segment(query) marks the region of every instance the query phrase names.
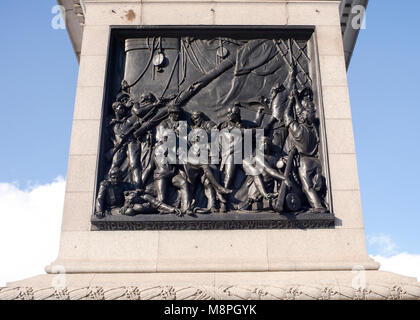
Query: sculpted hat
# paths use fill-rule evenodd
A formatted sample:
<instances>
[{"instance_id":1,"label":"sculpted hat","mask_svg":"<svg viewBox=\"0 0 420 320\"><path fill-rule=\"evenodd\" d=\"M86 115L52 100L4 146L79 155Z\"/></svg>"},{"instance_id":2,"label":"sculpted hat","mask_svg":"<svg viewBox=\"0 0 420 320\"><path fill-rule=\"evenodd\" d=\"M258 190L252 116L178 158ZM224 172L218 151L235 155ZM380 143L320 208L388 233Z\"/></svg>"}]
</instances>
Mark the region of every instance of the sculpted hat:
<instances>
[{"instance_id":1,"label":"sculpted hat","mask_svg":"<svg viewBox=\"0 0 420 320\"><path fill-rule=\"evenodd\" d=\"M120 101L125 98L128 99L132 98L131 97L128 93L122 92L124 93L119 93L116 98L117 101Z\"/></svg>"},{"instance_id":2,"label":"sculpted hat","mask_svg":"<svg viewBox=\"0 0 420 320\"><path fill-rule=\"evenodd\" d=\"M303 98L304 96L309 94L312 98L313 94L312 89L308 87L306 87L302 89L299 92L299 98Z\"/></svg>"},{"instance_id":3,"label":"sculpted hat","mask_svg":"<svg viewBox=\"0 0 420 320\"><path fill-rule=\"evenodd\" d=\"M182 110L178 104L169 104L168 107L168 112L171 113L181 113L182 111Z\"/></svg>"},{"instance_id":4,"label":"sculpted hat","mask_svg":"<svg viewBox=\"0 0 420 320\"><path fill-rule=\"evenodd\" d=\"M192 111L191 118L194 119L200 119L198 118L203 117L203 113L199 111L194 111L193 113Z\"/></svg>"},{"instance_id":5,"label":"sculpted hat","mask_svg":"<svg viewBox=\"0 0 420 320\"><path fill-rule=\"evenodd\" d=\"M228 108L228 113L240 113L240 106L241 106L240 102L235 102L233 106Z\"/></svg>"},{"instance_id":6,"label":"sculpted hat","mask_svg":"<svg viewBox=\"0 0 420 320\"><path fill-rule=\"evenodd\" d=\"M156 97L151 93L145 93L140 96L140 102L146 101L149 102L154 102L156 101Z\"/></svg>"}]
</instances>

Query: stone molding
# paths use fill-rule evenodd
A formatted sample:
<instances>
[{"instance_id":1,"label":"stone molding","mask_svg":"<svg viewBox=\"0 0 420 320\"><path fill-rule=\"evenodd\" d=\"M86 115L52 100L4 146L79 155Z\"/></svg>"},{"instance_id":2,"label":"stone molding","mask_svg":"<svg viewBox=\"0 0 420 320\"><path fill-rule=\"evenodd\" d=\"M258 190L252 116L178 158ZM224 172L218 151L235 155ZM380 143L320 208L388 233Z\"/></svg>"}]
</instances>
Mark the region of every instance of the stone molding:
<instances>
[{"instance_id":1,"label":"stone molding","mask_svg":"<svg viewBox=\"0 0 420 320\"><path fill-rule=\"evenodd\" d=\"M68 23L68 27L67 30L72 41L75 53L78 59L80 58L80 49L82 40L81 37L83 30L85 20L84 3L87 2L101 2L105 3L110 2L102 0L98 1L64 0L57 0L58 4L65 6L66 10L70 17L73 23ZM354 30L350 28L351 24L350 22L354 15L350 11L351 7L353 4L354 0L342 0L340 4L340 9L339 14L341 25L343 41L346 58L346 65L348 68L359 32L359 30ZM368 1L366 0L362 0L360 4L367 7ZM136 0L126 1L125 2L142 2ZM196 3L200 1L193 0L191 2ZM265 1L269 3L274 1ZM244 1L245 3L250 1ZM161 2L167 1L165 0Z\"/></svg>"},{"instance_id":2,"label":"stone molding","mask_svg":"<svg viewBox=\"0 0 420 320\"><path fill-rule=\"evenodd\" d=\"M315 285L306 285L258 286L224 285L216 287L191 285L187 284L174 286L131 286L111 287L93 286L58 289L51 287L44 288L22 287L6 287L0 288L0 300L223 300L227 299L242 300L420 300L420 283L402 284L397 283L393 285L374 284L368 285L364 288L355 288L341 285L329 286L319 284Z\"/></svg>"}]
</instances>

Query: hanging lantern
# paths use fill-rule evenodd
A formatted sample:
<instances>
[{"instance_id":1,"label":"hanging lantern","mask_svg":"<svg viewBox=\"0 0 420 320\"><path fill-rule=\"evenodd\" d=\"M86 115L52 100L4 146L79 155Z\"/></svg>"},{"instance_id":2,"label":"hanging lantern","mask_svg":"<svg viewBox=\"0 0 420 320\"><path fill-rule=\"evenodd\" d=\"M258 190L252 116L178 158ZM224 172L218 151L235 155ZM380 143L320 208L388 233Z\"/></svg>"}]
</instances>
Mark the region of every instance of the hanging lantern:
<instances>
[{"instance_id":1,"label":"hanging lantern","mask_svg":"<svg viewBox=\"0 0 420 320\"><path fill-rule=\"evenodd\" d=\"M163 72L163 66L165 59L165 57L163 53L161 52L159 52L155 54L152 61L153 65L156 67L158 72Z\"/></svg>"},{"instance_id":2,"label":"hanging lantern","mask_svg":"<svg viewBox=\"0 0 420 320\"><path fill-rule=\"evenodd\" d=\"M229 52L229 50L222 46L217 49L216 53L219 58L226 58L228 56Z\"/></svg>"}]
</instances>

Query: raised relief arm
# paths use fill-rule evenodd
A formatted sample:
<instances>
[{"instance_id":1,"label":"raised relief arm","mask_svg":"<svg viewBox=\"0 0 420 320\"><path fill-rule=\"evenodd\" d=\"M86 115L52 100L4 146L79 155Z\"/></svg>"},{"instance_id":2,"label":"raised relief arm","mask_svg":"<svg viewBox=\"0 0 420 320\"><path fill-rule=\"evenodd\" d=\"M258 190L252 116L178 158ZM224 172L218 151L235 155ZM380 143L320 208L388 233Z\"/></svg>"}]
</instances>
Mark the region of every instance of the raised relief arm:
<instances>
[{"instance_id":1,"label":"raised relief arm","mask_svg":"<svg viewBox=\"0 0 420 320\"><path fill-rule=\"evenodd\" d=\"M290 133L294 136L298 136L300 133L300 126L296 120L296 109L295 107L297 103L299 103L298 108L300 105L299 100L298 98L295 90L292 90L289 95L287 103L287 106L285 110L284 117L286 127L289 129L289 133Z\"/></svg>"},{"instance_id":2,"label":"raised relief arm","mask_svg":"<svg viewBox=\"0 0 420 320\"><path fill-rule=\"evenodd\" d=\"M265 171L271 176L275 179L280 180L286 180L285 176L270 166L268 162L264 159L262 157L258 157L257 155L256 160L258 163L263 169Z\"/></svg>"},{"instance_id":3,"label":"raised relief arm","mask_svg":"<svg viewBox=\"0 0 420 320\"><path fill-rule=\"evenodd\" d=\"M276 170L267 165L266 165L265 169L267 173L268 173L274 178L278 180L286 180L285 176Z\"/></svg>"},{"instance_id":4,"label":"raised relief arm","mask_svg":"<svg viewBox=\"0 0 420 320\"><path fill-rule=\"evenodd\" d=\"M256 119L255 117L254 123L257 128L260 127L261 127L264 117L264 107L261 106L258 110L256 114Z\"/></svg>"}]
</instances>

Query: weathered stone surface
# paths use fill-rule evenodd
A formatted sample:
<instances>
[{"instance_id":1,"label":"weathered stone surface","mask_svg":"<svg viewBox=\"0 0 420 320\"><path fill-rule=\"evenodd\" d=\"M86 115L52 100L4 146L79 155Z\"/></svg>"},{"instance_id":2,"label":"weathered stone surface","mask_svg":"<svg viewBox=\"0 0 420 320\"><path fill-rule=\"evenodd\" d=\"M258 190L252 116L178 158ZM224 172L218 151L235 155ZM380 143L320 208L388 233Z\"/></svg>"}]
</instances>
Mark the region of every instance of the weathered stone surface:
<instances>
[{"instance_id":1,"label":"weathered stone surface","mask_svg":"<svg viewBox=\"0 0 420 320\"><path fill-rule=\"evenodd\" d=\"M157 300L195 300L199 299L212 300L228 299L243 300L401 300L420 300L420 284L416 282L414 278L404 277L388 272L368 271L346 271L288 272L228 273L166 273L144 274L69 274L43 275L17 282L10 283L8 287L0 288L0 300Z\"/></svg>"},{"instance_id":2,"label":"weathered stone surface","mask_svg":"<svg viewBox=\"0 0 420 320\"><path fill-rule=\"evenodd\" d=\"M114 4L110 1L85 1L87 8L85 43L83 48L74 119L100 120L101 113L106 54L104 42L110 24L126 25L139 24L150 24L160 22L153 16L171 15L168 24L186 24L184 17L196 12L191 21L197 24L216 24L229 15L225 14L240 7L243 14L237 16L235 23L245 25L250 24L314 24L320 56L321 82L326 123L332 189L343 193L332 195L340 222L336 229L326 230L330 236L311 243L311 250L323 252L322 246L330 241L337 249L325 265L352 268L351 256L360 254L354 262L375 266L367 256L364 241L360 201L358 186L357 169L350 121L351 117L343 55L337 43L337 34L340 27L337 15L337 3L321 1L287 4L287 13L285 2L267 3L248 1L244 4L216 2L214 13L207 3L170 1L171 5L183 11L183 15L173 15L170 10L154 10L165 3L128 1L123 4ZM77 273L78 269L89 270L117 271L124 267L123 263L113 262L110 254L106 260L101 258L100 243L110 243L109 252L118 252L118 247L111 239L116 239L106 231L96 231L94 236L86 228L86 221L90 220L93 210L93 202L95 186L95 169L97 155L92 152L99 143L97 135L92 135L87 148L80 146L84 139L72 140L72 151L92 154L83 156L75 155L70 156L67 184L67 191L77 196L67 197L63 221L62 244L58 261ZM202 257L218 255L217 264L212 266L219 271L229 268L232 262L223 262L227 257L220 248L215 254L214 247L201 245L199 241L191 241L201 249L188 251L189 245L176 240L180 231L159 231L159 241L149 244L154 252L147 263L138 256L137 240L143 234L148 237L151 231L131 231L125 238L124 248L118 256L125 261L133 257L136 262L126 264L126 269L134 268L152 271L159 267L164 269L170 267L180 271L184 265L195 266L196 270L207 267ZM278 268L284 269L316 268L323 263L320 259L312 259L305 262L299 258L291 258L275 244L291 238L289 250L297 252L304 257L305 251L302 246L308 239L304 232L285 230L277 232L266 232L269 241L256 241L262 246L252 254L257 257L258 269ZM229 242L230 234L204 230L200 233L218 248ZM239 243L262 233L257 230L240 231L235 237ZM71 202L76 201L78 192L83 194L83 209L75 215ZM157 257L164 252L186 252L181 265L173 255ZM85 121L83 132L96 132L97 122ZM339 236L339 228L351 230L356 227L352 237L350 230L346 237ZM340 131L340 123L328 119L346 119L346 130ZM351 255L346 251L348 239L361 237L361 241L351 241ZM126 21L126 14L131 9L135 14L134 20ZM252 18L246 13L255 10L265 15L256 15ZM270 258L264 256L264 252L270 252ZM238 265L243 262L238 255ZM80 132L74 136L85 136ZM74 130L80 131L76 124ZM101 266L103 260L109 261ZM198 258L200 263L194 264Z\"/></svg>"}]
</instances>

